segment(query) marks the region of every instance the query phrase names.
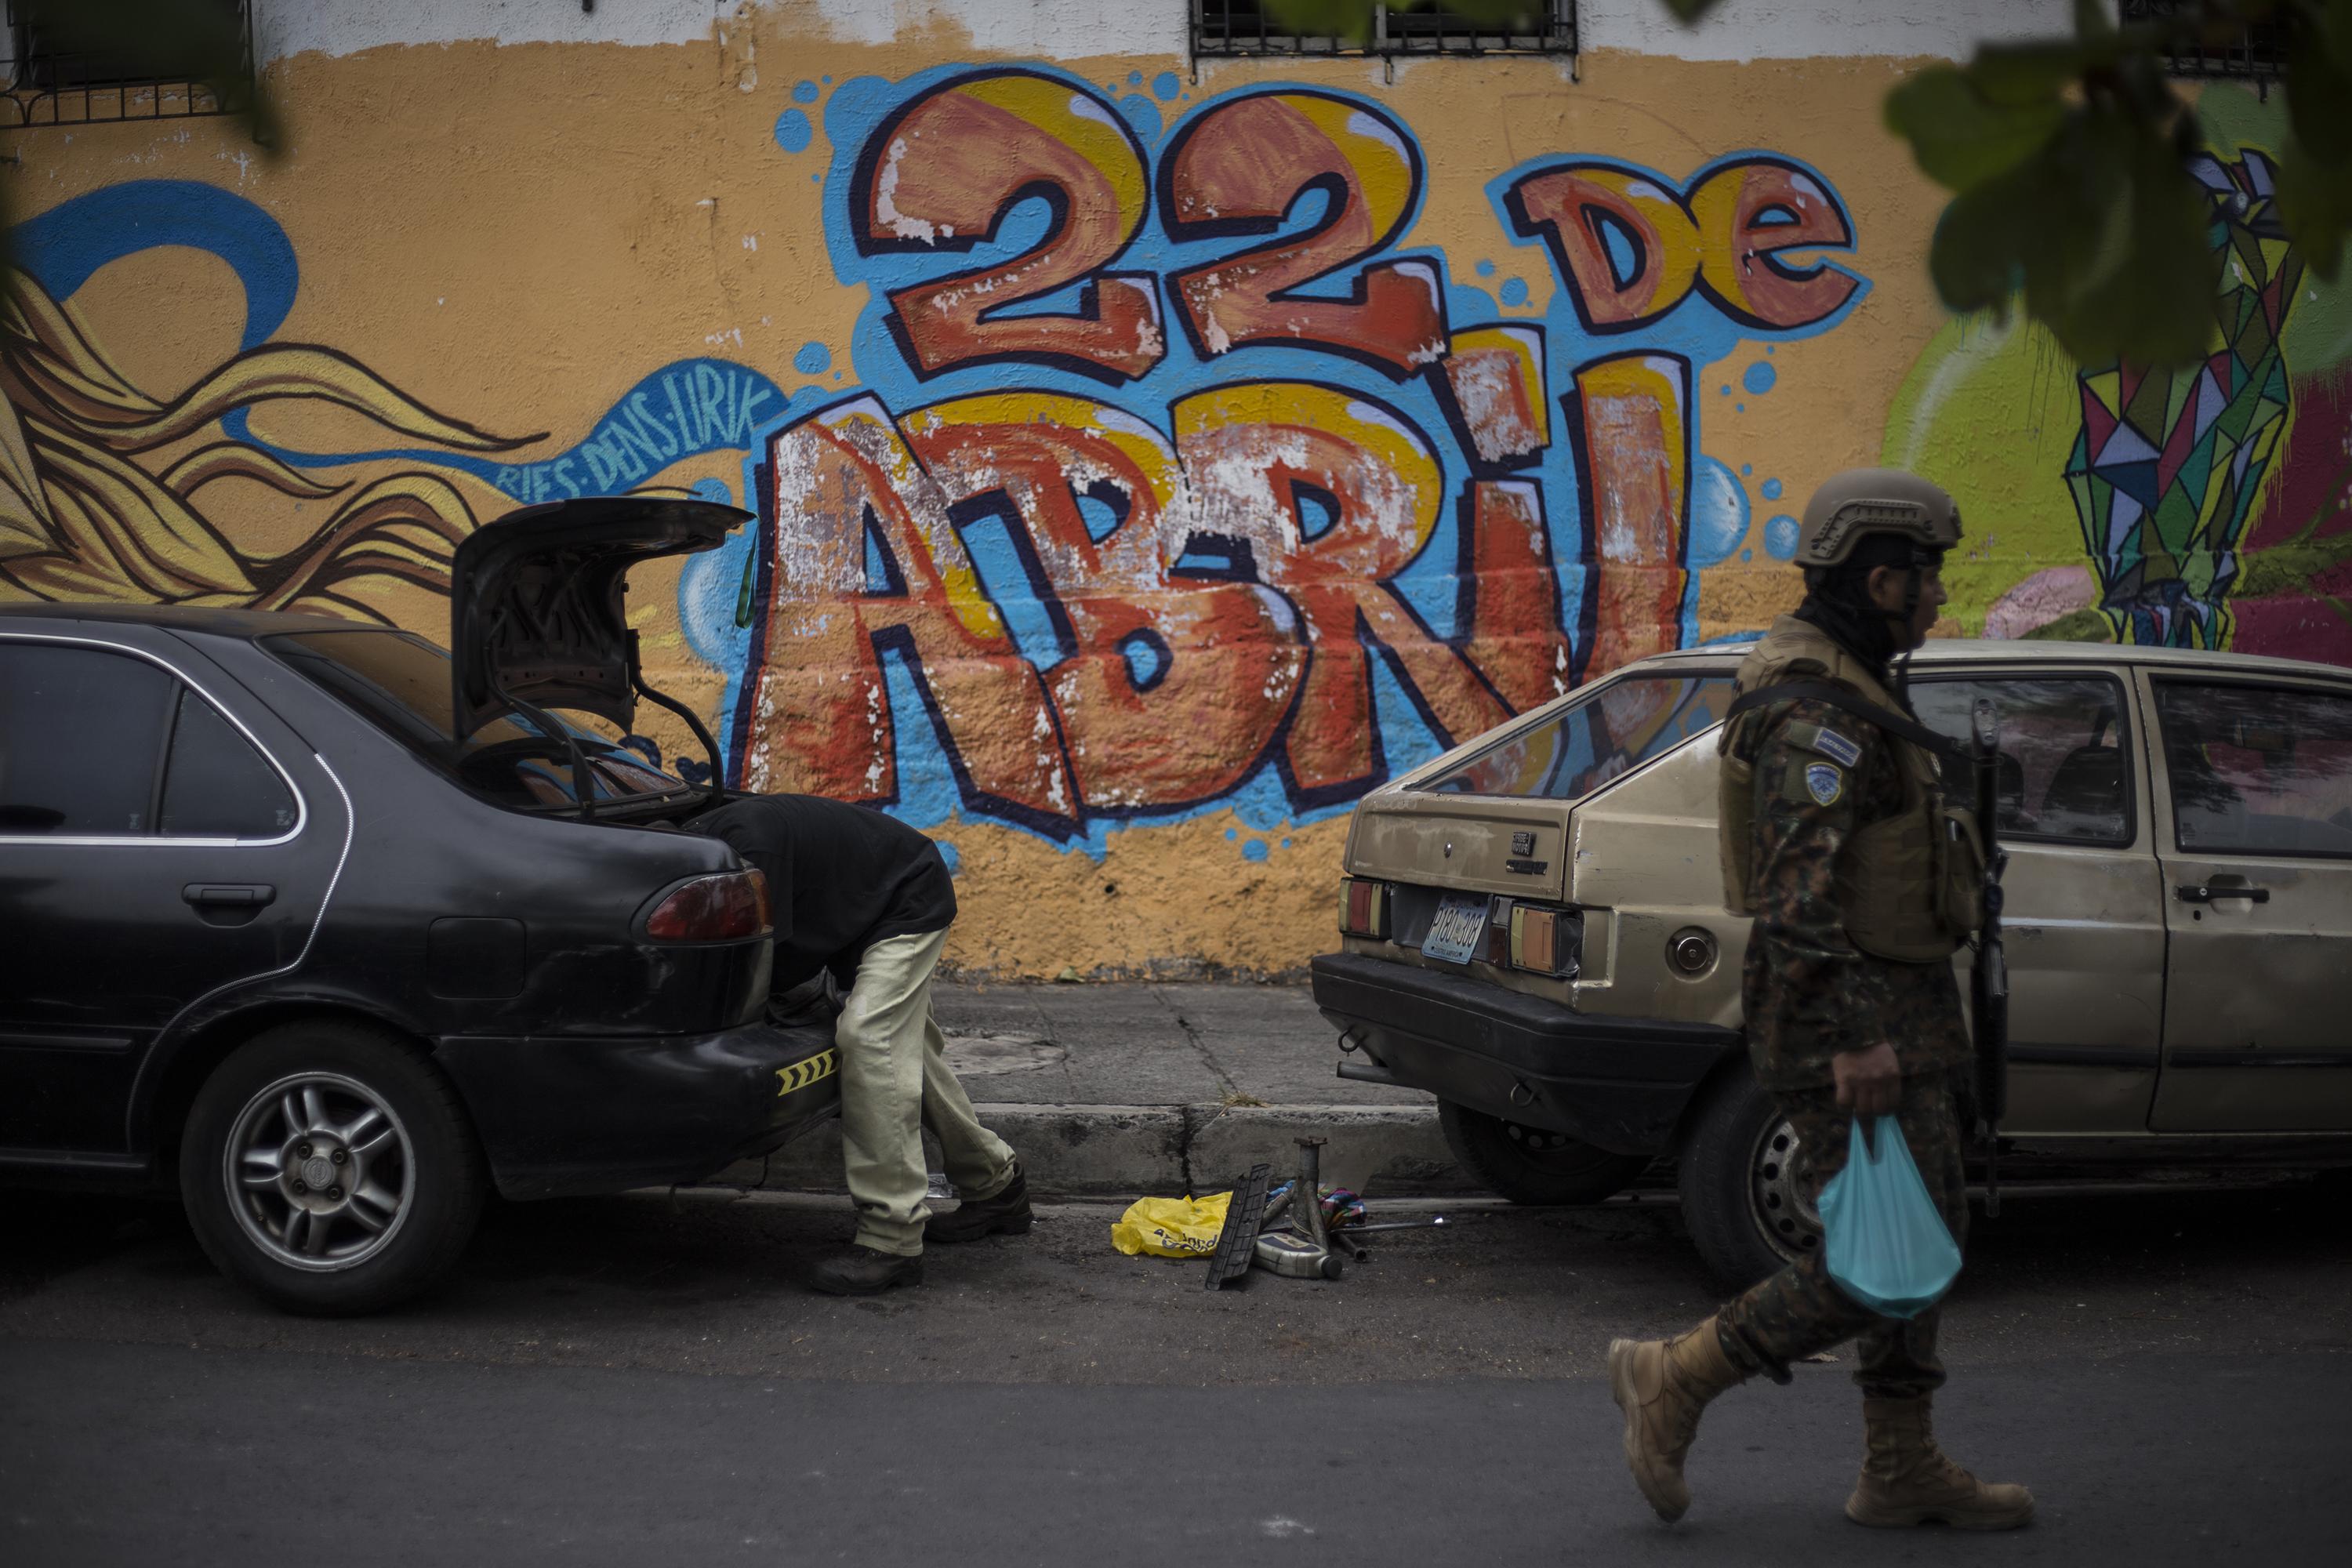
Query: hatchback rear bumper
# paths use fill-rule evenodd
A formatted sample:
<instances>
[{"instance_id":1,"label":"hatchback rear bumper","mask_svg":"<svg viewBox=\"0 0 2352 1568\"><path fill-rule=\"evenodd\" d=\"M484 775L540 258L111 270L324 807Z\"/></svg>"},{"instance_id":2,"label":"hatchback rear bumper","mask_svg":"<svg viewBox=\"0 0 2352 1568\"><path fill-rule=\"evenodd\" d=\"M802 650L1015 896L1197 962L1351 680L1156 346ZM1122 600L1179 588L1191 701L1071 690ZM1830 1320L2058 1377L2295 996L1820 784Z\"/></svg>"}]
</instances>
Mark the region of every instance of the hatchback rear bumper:
<instances>
[{"instance_id":1,"label":"hatchback rear bumper","mask_svg":"<svg viewBox=\"0 0 2352 1568\"><path fill-rule=\"evenodd\" d=\"M768 1152L838 1112L839 1083L831 1026L781 1027L762 1023L707 1034L656 1037L444 1037L436 1043L436 1058L455 1080L470 1111L499 1192L518 1199L612 1192L700 1179L733 1161Z\"/></svg>"},{"instance_id":2,"label":"hatchback rear bumper","mask_svg":"<svg viewBox=\"0 0 2352 1568\"><path fill-rule=\"evenodd\" d=\"M1612 1152L1663 1152L1694 1090L1719 1064L1743 1050L1738 1032L1717 1026L1595 1016L1463 976L1344 952L1318 956L1311 964L1313 994L1322 1014L1394 1081L1520 1124L1561 1132Z\"/></svg>"}]
</instances>

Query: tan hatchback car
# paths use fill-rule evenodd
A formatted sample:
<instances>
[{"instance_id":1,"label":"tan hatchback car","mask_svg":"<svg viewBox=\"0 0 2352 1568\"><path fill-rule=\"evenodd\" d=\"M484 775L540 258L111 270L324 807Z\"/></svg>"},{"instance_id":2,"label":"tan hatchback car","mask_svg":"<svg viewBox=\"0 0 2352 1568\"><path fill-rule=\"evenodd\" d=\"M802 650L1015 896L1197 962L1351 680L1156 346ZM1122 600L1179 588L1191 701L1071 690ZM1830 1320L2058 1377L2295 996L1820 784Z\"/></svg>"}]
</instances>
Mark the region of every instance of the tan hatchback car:
<instances>
[{"instance_id":1,"label":"tan hatchback car","mask_svg":"<svg viewBox=\"0 0 2352 1568\"><path fill-rule=\"evenodd\" d=\"M1497 728L1367 796L1353 816L1339 903L1344 950L1313 961L1315 1000L1341 1033L1340 1076L1434 1092L1450 1145L1466 1172L1506 1198L1538 1204L1597 1202L1671 1155L1692 1240L1718 1275L1742 1282L1819 1244L1794 1136L1754 1083L1740 1037L1740 973L1748 922L1724 909L1717 834L1717 731L1744 647L1729 644L1653 657ZM2352 1163L2352 670L2285 660L2098 644L1933 642L1912 659L1910 697L1925 723L1961 739L1975 699L1995 703L2012 1005L2003 1173L2231 1164L2314 1168Z\"/></svg>"}]
</instances>

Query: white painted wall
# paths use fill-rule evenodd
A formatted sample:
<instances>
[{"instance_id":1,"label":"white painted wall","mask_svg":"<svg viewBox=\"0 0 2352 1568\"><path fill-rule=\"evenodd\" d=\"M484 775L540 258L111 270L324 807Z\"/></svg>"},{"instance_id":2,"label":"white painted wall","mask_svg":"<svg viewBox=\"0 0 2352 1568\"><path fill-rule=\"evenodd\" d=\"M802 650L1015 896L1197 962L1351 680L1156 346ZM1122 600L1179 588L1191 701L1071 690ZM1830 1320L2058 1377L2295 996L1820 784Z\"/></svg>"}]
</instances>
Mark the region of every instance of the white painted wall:
<instances>
[{"instance_id":1,"label":"white painted wall","mask_svg":"<svg viewBox=\"0 0 2352 1568\"><path fill-rule=\"evenodd\" d=\"M257 55L263 62L311 50L340 56L385 45L460 41L677 44L709 40L739 12L756 6L779 14L787 29L847 42L877 43L935 26L970 34L980 51L1055 58L1187 53L1189 0L596 0L593 12L583 12L581 0L255 0ZM1704 23L1685 28L1656 0L1579 0L1584 48L1732 60L1849 55L1965 58L1979 41L2069 32L2071 0L1726 0Z\"/></svg>"},{"instance_id":2,"label":"white painted wall","mask_svg":"<svg viewBox=\"0 0 2352 1568\"><path fill-rule=\"evenodd\" d=\"M1859 56L1968 58L1981 41L2072 34L2072 0L1725 0L1698 25L1685 27L1657 0L1578 0L1584 50L1617 49L1696 59L1734 59Z\"/></svg>"}]
</instances>

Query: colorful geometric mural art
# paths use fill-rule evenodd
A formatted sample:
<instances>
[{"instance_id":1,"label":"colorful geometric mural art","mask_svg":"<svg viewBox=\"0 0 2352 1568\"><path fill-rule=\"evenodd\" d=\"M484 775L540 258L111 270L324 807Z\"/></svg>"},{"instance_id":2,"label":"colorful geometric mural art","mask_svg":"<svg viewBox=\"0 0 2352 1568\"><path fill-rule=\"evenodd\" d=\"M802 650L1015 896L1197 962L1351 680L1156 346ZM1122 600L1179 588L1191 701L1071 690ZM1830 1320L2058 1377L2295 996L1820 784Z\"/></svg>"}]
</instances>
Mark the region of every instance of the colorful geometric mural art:
<instances>
[{"instance_id":1,"label":"colorful geometric mural art","mask_svg":"<svg viewBox=\"0 0 2352 1568\"><path fill-rule=\"evenodd\" d=\"M2344 374L2352 359L2352 272L2329 284L2310 272L2278 226L2271 151L2284 131L2283 109L2239 89L2214 88L2199 103L2210 146L2189 166L2211 198L2211 239L2221 261L2213 348L2204 363L2179 372L2068 365L2045 336L2022 326L1950 321L1930 342L1889 410L1882 459L1934 476L1958 497L1971 536L1948 574L1959 629L1988 636L2117 640L2352 662L2352 406Z\"/></svg>"},{"instance_id":2,"label":"colorful geometric mural art","mask_svg":"<svg viewBox=\"0 0 2352 1568\"><path fill-rule=\"evenodd\" d=\"M2297 299L2305 263L2289 247L2276 215L2273 164L2262 153L2251 151L2228 163L2209 154L2193 161L2192 172L2212 197L2212 233L2225 258L2222 286L2215 305L2221 342L2205 363L2189 370L2149 372L2121 364L2079 374L2084 426L2065 471L2102 587L2101 604L2126 641L2214 649L2229 643L2228 595L2239 574L2238 544L2270 465L2292 399L2279 335Z\"/></svg>"},{"instance_id":3,"label":"colorful geometric mural art","mask_svg":"<svg viewBox=\"0 0 2352 1568\"><path fill-rule=\"evenodd\" d=\"M761 529L740 557L689 571L681 599L695 645L729 672L730 766L738 784L886 804L919 824L986 818L1099 853L1108 826L1230 806L1261 827L1333 812L1406 766L1630 659L1697 637L1697 573L1738 549L1748 530L1745 486L1703 451L1697 377L1724 359L1835 327L1869 288L1832 258L1855 246L1853 221L1827 177L1787 157L1747 152L1667 172L1589 157L1538 157L1494 179L1486 192L1504 233L1548 256L1557 287L1548 306L1461 281L1446 252L1407 245L1425 199L1426 165L1412 131L1372 100L1318 87L1260 86L1208 99L1163 126L1160 102L1040 67L1012 67L845 82L828 100L827 241L838 280L870 293L852 343L857 384L774 425L752 458Z\"/></svg>"}]
</instances>

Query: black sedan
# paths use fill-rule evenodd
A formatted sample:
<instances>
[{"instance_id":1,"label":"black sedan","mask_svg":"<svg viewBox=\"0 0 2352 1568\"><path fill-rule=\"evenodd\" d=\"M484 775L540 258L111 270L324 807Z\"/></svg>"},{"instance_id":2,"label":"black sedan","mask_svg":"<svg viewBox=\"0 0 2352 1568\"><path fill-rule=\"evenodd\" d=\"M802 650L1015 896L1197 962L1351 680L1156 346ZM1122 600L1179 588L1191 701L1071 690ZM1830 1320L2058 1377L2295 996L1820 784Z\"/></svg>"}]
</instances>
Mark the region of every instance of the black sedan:
<instances>
[{"instance_id":1,"label":"black sedan","mask_svg":"<svg viewBox=\"0 0 2352 1568\"><path fill-rule=\"evenodd\" d=\"M770 889L721 843L679 828L718 801L557 710L628 730L638 694L698 721L643 681L622 606L631 563L717 545L744 513L703 503L610 498L527 509L471 536L455 563L452 654L410 634L319 617L97 605L0 609L0 1182L179 1193L205 1248L224 1270L284 1307L323 1313L370 1310L423 1289L457 1259L490 1186L515 1199L688 1181L774 1146L838 1110L829 1022L782 1023L770 1011Z\"/></svg>"}]
</instances>

